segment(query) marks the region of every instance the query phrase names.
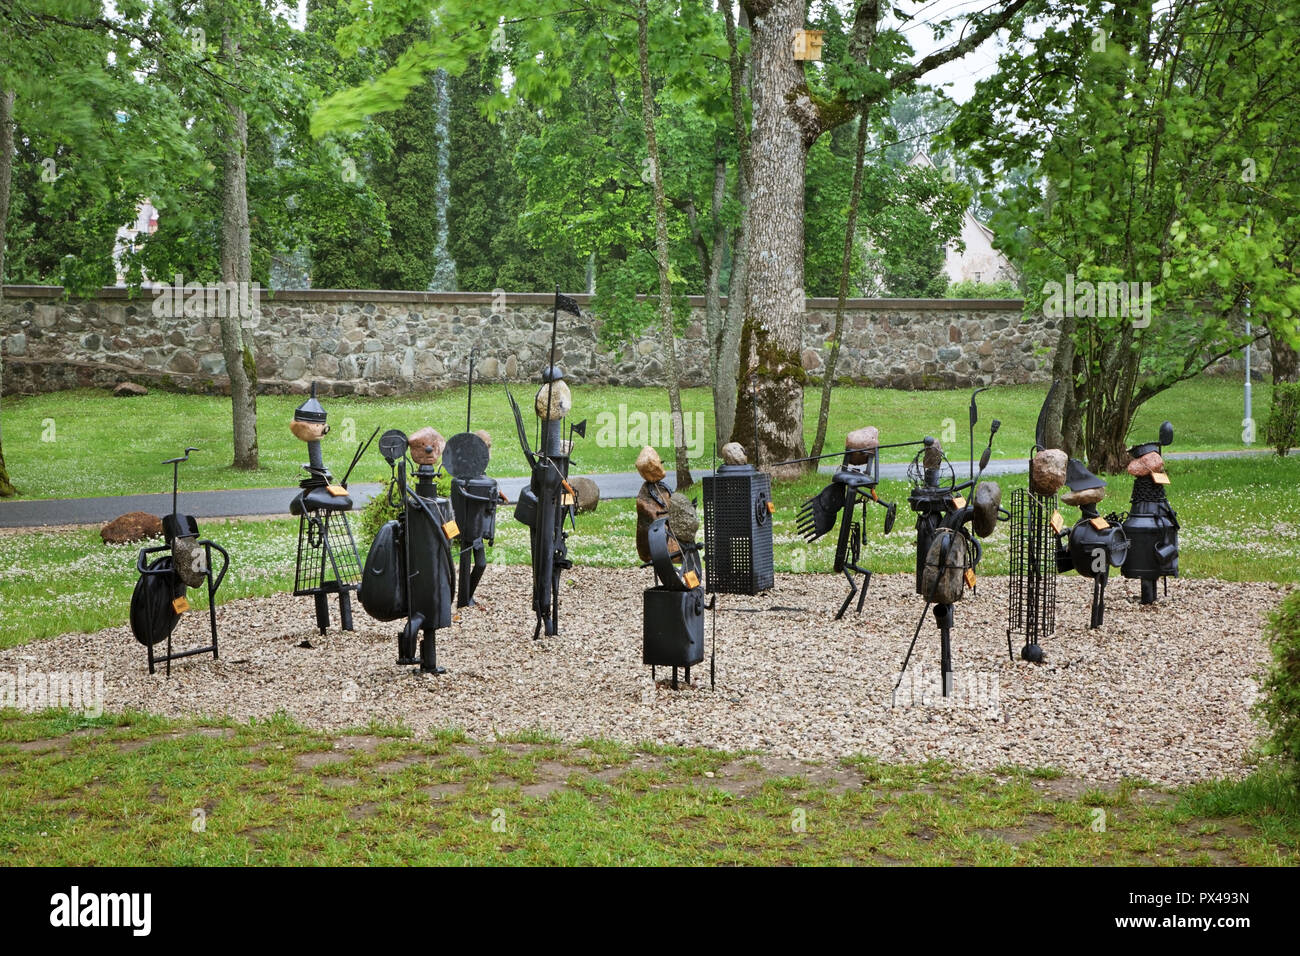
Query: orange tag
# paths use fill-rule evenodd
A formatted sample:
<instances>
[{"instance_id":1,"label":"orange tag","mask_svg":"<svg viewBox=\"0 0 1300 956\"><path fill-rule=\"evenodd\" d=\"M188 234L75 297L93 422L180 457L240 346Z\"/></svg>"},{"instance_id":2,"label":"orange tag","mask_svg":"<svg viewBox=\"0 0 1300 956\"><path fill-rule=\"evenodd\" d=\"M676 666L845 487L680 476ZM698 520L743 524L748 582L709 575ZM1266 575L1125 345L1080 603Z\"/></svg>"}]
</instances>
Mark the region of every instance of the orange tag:
<instances>
[{"instance_id":1,"label":"orange tag","mask_svg":"<svg viewBox=\"0 0 1300 956\"><path fill-rule=\"evenodd\" d=\"M444 532L448 538L455 538L459 533L459 529L455 520L449 520L443 526Z\"/></svg>"},{"instance_id":2,"label":"orange tag","mask_svg":"<svg viewBox=\"0 0 1300 956\"><path fill-rule=\"evenodd\" d=\"M1096 517L1091 519L1090 518L1090 523L1096 530L1103 530L1109 527L1109 524L1105 518L1101 517Z\"/></svg>"},{"instance_id":3,"label":"orange tag","mask_svg":"<svg viewBox=\"0 0 1300 956\"><path fill-rule=\"evenodd\" d=\"M1062 532L1064 528L1064 524L1063 519L1059 511L1054 511L1050 520L1050 525L1053 531L1058 534Z\"/></svg>"},{"instance_id":4,"label":"orange tag","mask_svg":"<svg viewBox=\"0 0 1300 956\"><path fill-rule=\"evenodd\" d=\"M693 589L699 586L699 578L693 570L688 570L682 578L689 588Z\"/></svg>"},{"instance_id":5,"label":"orange tag","mask_svg":"<svg viewBox=\"0 0 1300 956\"><path fill-rule=\"evenodd\" d=\"M190 605L185 595L172 600L172 606L175 613L179 615L184 613L190 610Z\"/></svg>"},{"instance_id":6,"label":"orange tag","mask_svg":"<svg viewBox=\"0 0 1300 956\"><path fill-rule=\"evenodd\" d=\"M767 511L768 510L770 514L775 512L776 508L774 501L770 500L766 502Z\"/></svg>"},{"instance_id":7,"label":"orange tag","mask_svg":"<svg viewBox=\"0 0 1300 956\"><path fill-rule=\"evenodd\" d=\"M966 502L963 496L953 496L952 501L954 509L960 509L964 507Z\"/></svg>"},{"instance_id":8,"label":"orange tag","mask_svg":"<svg viewBox=\"0 0 1300 956\"><path fill-rule=\"evenodd\" d=\"M964 573L964 579L967 586L973 589L976 585L976 576L972 568L967 568Z\"/></svg>"},{"instance_id":9,"label":"orange tag","mask_svg":"<svg viewBox=\"0 0 1300 956\"><path fill-rule=\"evenodd\" d=\"M327 485L326 487L328 492L333 496L340 497L347 496L348 492L346 488L340 485Z\"/></svg>"},{"instance_id":10,"label":"orange tag","mask_svg":"<svg viewBox=\"0 0 1300 956\"><path fill-rule=\"evenodd\" d=\"M573 494L569 493L565 493L562 497L562 501L561 502L563 506L572 506L574 503L574 498Z\"/></svg>"},{"instance_id":11,"label":"orange tag","mask_svg":"<svg viewBox=\"0 0 1300 956\"><path fill-rule=\"evenodd\" d=\"M1153 481L1158 484L1162 485L1166 485L1170 484L1170 478L1166 473L1160 472L1153 472L1151 475Z\"/></svg>"}]
</instances>

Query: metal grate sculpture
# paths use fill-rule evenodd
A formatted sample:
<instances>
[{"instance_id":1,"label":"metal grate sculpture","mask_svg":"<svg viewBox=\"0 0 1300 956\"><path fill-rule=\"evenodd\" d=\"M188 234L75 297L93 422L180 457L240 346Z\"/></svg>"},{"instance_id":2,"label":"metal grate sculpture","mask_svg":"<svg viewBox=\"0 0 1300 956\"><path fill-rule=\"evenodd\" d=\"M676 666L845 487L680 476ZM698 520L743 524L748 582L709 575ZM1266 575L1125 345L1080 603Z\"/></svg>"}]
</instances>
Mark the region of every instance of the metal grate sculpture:
<instances>
[{"instance_id":1,"label":"metal grate sculpture","mask_svg":"<svg viewBox=\"0 0 1300 956\"><path fill-rule=\"evenodd\" d=\"M1020 655L1025 660L1038 663L1044 659L1043 640L1055 632L1056 581L1057 569L1054 521L1060 523L1056 495L1041 495L1029 490L1018 489L1012 493L1010 507L1010 548L1007 639L1009 656L1014 660L1013 635L1020 635L1025 642Z\"/></svg>"},{"instance_id":2,"label":"metal grate sculpture","mask_svg":"<svg viewBox=\"0 0 1300 956\"><path fill-rule=\"evenodd\" d=\"M318 631L325 635L330 623L328 596L337 593L341 628L346 631L353 630L351 593L359 587L361 579L360 559L347 515L354 505L347 489L348 477L377 432L372 433L369 441L360 444L343 479L336 484L322 459L321 440L329 431L326 412L316 398L316 386L313 382L309 398L296 409L290 428L293 435L308 444L309 462L302 467L309 473L299 484L301 490L290 503L290 513L300 517L295 575L294 596L313 596Z\"/></svg>"},{"instance_id":3,"label":"metal grate sculpture","mask_svg":"<svg viewBox=\"0 0 1300 956\"><path fill-rule=\"evenodd\" d=\"M721 449L723 461L714 474L703 479L706 590L710 593L755 595L772 588L774 584L773 537L773 511L770 476L748 463L745 448L734 441Z\"/></svg>"}]
</instances>

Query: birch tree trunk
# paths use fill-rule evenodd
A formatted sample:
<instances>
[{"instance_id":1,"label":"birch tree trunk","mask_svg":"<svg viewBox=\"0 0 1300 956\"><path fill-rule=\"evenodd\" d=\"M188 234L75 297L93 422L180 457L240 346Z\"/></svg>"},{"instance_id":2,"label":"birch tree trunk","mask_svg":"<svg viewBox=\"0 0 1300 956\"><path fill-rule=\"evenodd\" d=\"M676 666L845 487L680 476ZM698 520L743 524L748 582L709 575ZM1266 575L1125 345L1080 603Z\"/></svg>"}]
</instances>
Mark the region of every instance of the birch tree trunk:
<instances>
[{"instance_id":1,"label":"birch tree trunk","mask_svg":"<svg viewBox=\"0 0 1300 956\"><path fill-rule=\"evenodd\" d=\"M5 253L7 236L7 219L9 211L14 149L13 111L15 94L0 87L0 307L4 304ZM2 431L0 429L0 497L12 497L17 492L11 482L4 459ZM3 393L3 349L0 347L0 397Z\"/></svg>"},{"instance_id":2,"label":"birch tree trunk","mask_svg":"<svg viewBox=\"0 0 1300 956\"><path fill-rule=\"evenodd\" d=\"M668 387L673 430L677 490L684 490L693 483L685 440L685 433L680 391L680 375L675 343L670 276L666 202L655 127L655 104L648 59L648 0L639 0L636 7L639 69L641 86L642 116L651 170L655 212L656 254L659 282L659 305L662 341L667 367Z\"/></svg>"},{"instance_id":3,"label":"birch tree trunk","mask_svg":"<svg viewBox=\"0 0 1300 956\"><path fill-rule=\"evenodd\" d=\"M247 192L247 116L241 105L233 101L226 103L230 121L223 128L223 154L221 268L222 282L251 284L251 244ZM234 467L249 470L258 468L257 416L256 407L257 372L251 337L244 329L240 309L227 307L219 317L223 354L230 382L233 427ZM223 37L223 47L233 63L238 61L238 46L227 31ZM239 295L240 300L254 302L252 295Z\"/></svg>"}]
</instances>

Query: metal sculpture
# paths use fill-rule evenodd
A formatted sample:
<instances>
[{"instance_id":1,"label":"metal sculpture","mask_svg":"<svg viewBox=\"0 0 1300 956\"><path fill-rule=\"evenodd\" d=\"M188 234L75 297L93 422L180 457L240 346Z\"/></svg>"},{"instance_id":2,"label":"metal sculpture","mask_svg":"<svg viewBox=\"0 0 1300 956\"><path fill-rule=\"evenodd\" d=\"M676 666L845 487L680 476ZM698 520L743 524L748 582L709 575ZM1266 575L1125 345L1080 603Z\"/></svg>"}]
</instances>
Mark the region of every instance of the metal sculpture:
<instances>
[{"instance_id":1,"label":"metal sculpture","mask_svg":"<svg viewBox=\"0 0 1300 956\"><path fill-rule=\"evenodd\" d=\"M697 535L699 524L694 503L680 493L669 493L658 479L647 478L643 489L652 505L662 502L663 512L643 524L642 496L638 496L637 548L645 564L653 568L657 584L643 592L643 663L652 667L652 680L658 666L672 666L671 688L678 689L678 668L685 668L685 681L690 684L690 668L702 662L704 656L703 611L715 607L716 597L706 605ZM714 661L711 656L710 669L711 686L715 677Z\"/></svg>"},{"instance_id":2,"label":"metal sculpture","mask_svg":"<svg viewBox=\"0 0 1300 956\"><path fill-rule=\"evenodd\" d=\"M1134 478L1130 507L1123 529L1129 540L1128 556L1122 567L1123 577L1141 580L1141 604L1148 605L1157 601L1156 580L1163 580L1167 596L1167 578L1178 576L1178 532L1180 527L1176 515L1167 498L1165 487L1170 481L1165 469L1161 450L1173 441L1173 425L1166 420L1160 427L1157 441L1138 445L1128 449L1131 460L1127 469Z\"/></svg>"},{"instance_id":3,"label":"metal sculpture","mask_svg":"<svg viewBox=\"0 0 1300 956\"><path fill-rule=\"evenodd\" d=\"M530 467L530 485L521 492L514 517L530 529L530 552L533 580L532 608L536 618L533 638L558 634L559 584L562 571L573 567L567 553L566 519L575 527L576 497L568 481L573 435L585 437L585 420L571 427L568 440L563 439L563 425L572 405L571 395L560 368L554 364L558 312L562 310L580 317L580 310L575 300L560 293L556 288L549 364L542 374L542 384L535 398L534 407L541 429L538 451L534 453L529 444L518 405L507 389L521 447Z\"/></svg>"},{"instance_id":4,"label":"metal sculpture","mask_svg":"<svg viewBox=\"0 0 1300 956\"><path fill-rule=\"evenodd\" d=\"M1009 514L1001 508L1001 490L997 483L979 481L991 455L991 443L1001 424L996 418L992 423L988 443L979 460L979 470L975 471L972 446L972 477L958 485L953 468L936 440L928 436L907 471L912 487L908 504L917 515L916 590L926 601L894 689L900 686L925 618L932 606L939 631L943 697L952 695L951 629L954 621L954 604L963 598L965 589L976 585L975 571L983 554L978 539L990 535L1000 520L1008 520ZM962 492L971 493L969 504Z\"/></svg>"},{"instance_id":5,"label":"metal sculpture","mask_svg":"<svg viewBox=\"0 0 1300 956\"><path fill-rule=\"evenodd\" d=\"M872 571L860 565L863 535L866 525L868 504L873 502L885 508L884 534L889 534L895 522L897 505L878 498L876 490L879 480L879 437L877 428L867 426L847 434L843 459L833 475L832 482L816 496L805 501L798 514L796 527L808 542L815 541L833 529L838 518L840 529L832 568L846 577L850 590L834 618L841 619L855 596L859 597L856 611L861 615ZM855 580L855 573L863 577L860 591ZM853 514L860 504L861 517L856 521Z\"/></svg>"},{"instance_id":6,"label":"metal sculpture","mask_svg":"<svg viewBox=\"0 0 1300 956\"><path fill-rule=\"evenodd\" d=\"M374 431L367 442L360 443L342 480L336 483L322 460L321 439L329 433L327 414L316 398L316 386L313 382L309 398L296 409L290 427L292 434L307 445L310 461L302 466L309 475L298 483L301 490L290 502L289 512L300 517L295 575L294 596L313 596L318 631L325 635L330 623L328 596L337 593L341 628L346 631L353 630L351 595L361 584L361 562L347 516L353 505L347 486L351 472L379 430Z\"/></svg>"},{"instance_id":7,"label":"metal sculpture","mask_svg":"<svg viewBox=\"0 0 1300 956\"><path fill-rule=\"evenodd\" d=\"M443 451L443 465L451 475L450 501L458 530L460 569L457 599L457 607L474 606L474 593L487 566L486 546L494 544L497 506L507 500L495 480L485 475L490 458L491 436L485 431L470 432L471 420L474 355L477 349L471 349L469 361L466 424L466 432L450 437Z\"/></svg>"},{"instance_id":8,"label":"metal sculpture","mask_svg":"<svg viewBox=\"0 0 1300 956\"><path fill-rule=\"evenodd\" d=\"M179 464L187 461L194 447L187 447L183 455L162 462L173 465L173 512L162 519L165 545L141 549L135 566L139 576L130 601L130 625L136 640L147 647L149 674L155 673L157 663L165 663L168 677L172 660L211 652L215 660L219 656L215 595L229 567L229 553L209 539L200 539L197 521L193 516L180 514L178 508ZM186 589L206 585L210 643L174 653L171 636L181 616L190 609ZM212 551L218 552L222 562L220 571L213 573ZM156 655L154 646L166 640L166 654Z\"/></svg>"},{"instance_id":9,"label":"metal sculpture","mask_svg":"<svg viewBox=\"0 0 1300 956\"><path fill-rule=\"evenodd\" d=\"M773 515L775 508L772 498L770 476L748 463L746 451L739 443L731 442L721 449L723 462L712 475L703 478L706 592L755 595L774 587L773 532Z\"/></svg>"},{"instance_id":10,"label":"metal sculpture","mask_svg":"<svg viewBox=\"0 0 1300 956\"><path fill-rule=\"evenodd\" d=\"M446 670L437 663L437 630L451 626L455 586L454 539L458 533L447 498L439 497L436 485L445 442L433 428L424 428L409 437L395 428L381 435L378 448L393 472L387 491L390 505L399 508L398 517L385 524L370 545L358 597L370 616L385 622L406 617L406 624L398 636L398 665L419 665L422 672L441 674ZM408 483L408 458L415 466L416 481L413 489Z\"/></svg>"}]
</instances>

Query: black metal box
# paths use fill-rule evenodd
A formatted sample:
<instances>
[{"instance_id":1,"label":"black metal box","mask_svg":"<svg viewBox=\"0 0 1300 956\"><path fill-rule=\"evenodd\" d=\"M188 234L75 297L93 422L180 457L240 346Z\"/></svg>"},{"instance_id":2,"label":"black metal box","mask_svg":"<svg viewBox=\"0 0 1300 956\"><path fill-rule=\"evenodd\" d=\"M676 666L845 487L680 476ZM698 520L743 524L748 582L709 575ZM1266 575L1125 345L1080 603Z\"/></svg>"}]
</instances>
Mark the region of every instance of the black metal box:
<instances>
[{"instance_id":1,"label":"black metal box","mask_svg":"<svg viewBox=\"0 0 1300 956\"><path fill-rule=\"evenodd\" d=\"M773 538L773 508L769 476L750 465L722 465L714 477L704 477L705 574L707 592L754 595L774 587Z\"/></svg>"},{"instance_id":2,"label":"black metal box","mask_svg":"<svg viewBox=\"0 0 1300 956\"><path fill-rule=\"evenodd\" d=\"M703 617L704 602L702 593L698 588L688 591L675 591L657 587L644 590L643 623L643 663L652 666L692 667L704 660Z\"/></svg>"}]
</instances>

